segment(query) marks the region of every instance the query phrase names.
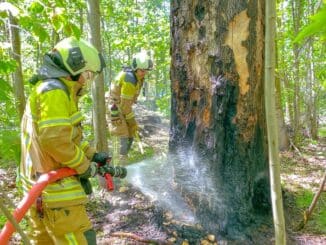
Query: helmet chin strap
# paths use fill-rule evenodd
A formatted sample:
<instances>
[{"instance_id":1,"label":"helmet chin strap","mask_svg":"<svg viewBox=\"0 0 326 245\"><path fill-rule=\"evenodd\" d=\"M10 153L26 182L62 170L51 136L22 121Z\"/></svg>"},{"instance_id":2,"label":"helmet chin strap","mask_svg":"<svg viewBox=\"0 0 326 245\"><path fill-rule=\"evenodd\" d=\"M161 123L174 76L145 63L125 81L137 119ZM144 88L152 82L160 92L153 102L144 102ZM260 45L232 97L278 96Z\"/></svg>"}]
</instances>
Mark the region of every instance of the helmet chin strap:
<instances>
[{"instance_id":1,"label":"helmet chin strap","mask_svg":"<svg viewBox=\"0 0 326 245\"><path fill-rule=\"evenodd\" d=\"M81 74L78 74L74 76L72 75L70 76L72 81L79 81Z\"/></svg>"},{"instance_id":2,"label":"helmet chin strap","mask_svg":"<svg viewBox=\"0 0 326 245\"><path fill-rule=\"evenodd\" d=\"M96 73L89 71L85 71L80 74L79 75L79 79L76 81L82 86L82 90L89 90L91 86L91 84L97 77L98 73Z\"/></svg>"}]
</instances>

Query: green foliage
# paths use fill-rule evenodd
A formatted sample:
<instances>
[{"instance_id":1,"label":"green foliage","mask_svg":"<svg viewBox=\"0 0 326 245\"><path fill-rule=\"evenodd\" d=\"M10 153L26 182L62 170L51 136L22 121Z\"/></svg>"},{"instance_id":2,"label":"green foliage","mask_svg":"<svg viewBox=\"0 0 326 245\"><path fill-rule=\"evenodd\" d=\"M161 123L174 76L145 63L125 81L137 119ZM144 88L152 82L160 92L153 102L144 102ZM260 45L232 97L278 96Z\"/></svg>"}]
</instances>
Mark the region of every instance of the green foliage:
<instances>
[{"instance_id":1,"label":"green foliage","mask_svg":"<svg viewBox=\"0 0 326 245\"><path fill-rule=\"evenodd\" d=\"M0 215L0 227L3 227L7 220L6 216L2 215L2 212Z\"/></svg>"},{"instance_id":2,"label":"green foliage","mask_svg":"<svg viewBox=\"0 0 326 245\"><path fill-rule=\"evenodd\" d=\"M313 197L313 193L310 191L304 191L300 193L299 193L296 198L296 203L299 208L305 208L309 207L310 204Z\"/></svg>"},{"instance_id":3,"label":"green foliage","mask_svg":"<svg viewBox=\"0 0 326 245\"><path fill-rule=\"evenodd\" d=\"M19 121L17 112L13 102L12 95L8 92L6 97L2 98L4 99L0 101L0 163L2 167L6 167L10 163L14 162L18 163L20 159L20 146Z\"/></svg>"},{"instance_id":4,"label":"green foliage","mask_svg":"<svg viewBox=\"0 0 326 245\"><path fill-rule=\"evenodd\" d=\"M12 3L6 2L1 2L0 5L0 16L3 18L7 18L9 13L11 13L11 15L16 17L19 13L19 9L14 5Z\"/></svg>"},{"instance_id":5,"label":"green foliage","mask_svg":"<svg viewBox=\"0 0 326 245\"><path fill-rule=\"evenodd\" d=\"M169 8L169 1L161 0L138 2L105 0L101 4L103 49L108 65L105 76L109 80L114 77L121 69L122 65L129 65L132 55L142 49L149 51L153 57L156 68L150 73L146 81L151 83L151 95L150 100L154 101L158 98L159 110L167 116L170 112L169 101L170 97L169 82L169 67L170 63L169 48L170 43ZM87 26L86 3L80 0L73 1L61 0L46 0L17 1L13 0L5 3L0 3L1 24L9 21L9 12L16 17L20 30L22 39L22 68L25 81L29 78L34 71L38 68L42 61L43 54L52 48L57 40L70 35L88 38ZM18 161L19 149L19 120L15 106L15 101L11 86L11 73L16 67L15 61L10 58L11 48L9 37L2 36L0 46L0 97L1 103L0 114L0 143L8 145L0 148L0 155L1 161L11 159ZM87 95L81 102L81 107L86 118L85 123L86 138L91 141L95 138L92 134L92 100ZM8 33L7 25L3 25L3 32ZM28 95L27 85L25 94ZM111 82L106 80L107 85Z\"/></svg>"},{"instance_id":6,"label":"green foliage","mask_svg":"<svg viewBox=\"0 0 326 245\"><path fill-rule=\"evenodd\" d=\"M306 118L313 118L308 115L316 115L317 121L322 122L326 115L325 100L325 81L326 73L324 68L325 64L325 43L321 36L325 36L325 1L321 8L318 9L320 1L316 0L311 0L310 2L297 0L293 1L284 1L278 1L277 34L277 49L278 55L277 66L277 75L281 83L281 102L285 117L285 121L293 129L304 128L311 129L313 125L317 125ZM296 140L295 144L299 142L300 135L292 135ZM301 134L301 130L297 130L296 134ZM301 41L305 40L304 44L299 43L299 39ZM324 26L320 26L322 21Z\"/></svg>"},{"instance_id":7,"label":"green foliage","mask_svg":"<svg viewBox=\"0 0 326 245\"><path fill-rule=\"evenodd\" d=\"M325 231L326 229L326 210L325 208L321 208L320 210L319 208L319 212L317 222L318 228L319 226L321 231Z\"/></svg>"},{"instance_id":8,"label":"green foliage","mask_svg":"<svg viewBox=\"0 0 326 245\"><path fill-rule=\"evenodd\" d=\"M319 137L324 138L326 138L326 126L321 127L319 128L318 133Z\"/></svg>"},{"instance_id":9,"label":"green foliage","mask_svg":"<svg viewBox=\"0 0 326 245\"><path fill-rule=\"evenodd\" d=\"M156 100L156 104L159 110L164 116L169 117L170 117L171 112L170 105L170 95L165 95L167 96L164 96Z\"/></svg>"},{"instance_id":10,"label":"green foliage","mask_svg":"<svg viewBox=\"0 0 326 245\"><path fill-rule=\"evenodd\" d=\"M42 13L45 9L44 5L42 4L40 4L42 3L38 1L34 1L28 6L27 10L32 14L36 15Z\"/></svg>"},{"instance_id":11,"label":"green foliage","mask_svg":"<svg viewBox=\"0 0 326 245\"><path fill-rule=\"evenodd\" d=\"M133 143L133 147L130 151L128 155L129 155L129 163L133 163L138 162L142 160L147 159L153 157L154 153L154 152L153 148L149 147L145 147L143 148L144 152L142 155L140 151L138 148L138 143L137 141Z\"/></svg>"},{"instance_id":12,"label":"green foliage","mask_svg":"<svg viewBox=\"0 0 326 245\"><path fill-rule=\"evenodd\" d=\"M323 1L323 5L316 14L310 17L311 21L311 23L304 27L297 36L294 41L295 42L300 42L305 38L312 36L319 36L323 39L321 40L326 40L326 24L325 26L326 20L326 0Z\"/></svg>"},{"instance_id":13,"label":"green foliage","mask_svg":"<svg viewBox=\"0 0 326 245\"><path fill-rule=\"evenodd\" d=\"M13 60L9 59L4 51L5 49L5 45L1 44L0 55L0 88L1 86L0 94L0 167L8 167L14 161L19 163L20 149L19 124L18 115L16 110L13 96L12 92L12 88L8 81L3 78L9 77L9 74L16 68L16 64Z\"/></svg>"},{"instance_id":14,"label":"green foliage","mask_svg":"<svg viewBox=\"0 0 326 245\"><path fill-rule=\"evenodd\" d=\"M48 32L42 25L38 23L33 23L35 24L31 25L31 30L33 35L38 41L42 43L42 42L46 42L45 41L50 39L49 33Z\"/></svg>"},{"instance_id":15,"label":"green foliage","mask_svg":"<svg viewBox=\"0 0 326 245\"><path fill-rule=\"evenodd\" d=\"M1 78L0 79L0 88L1 86L0 95L0 101L2 101L9 100L10 98L11 87L6 81Z\"/></svg>"},{"instance_id":16,"label":"green foliage","mask_svg":"<svg viewBox=\"0 0 326 245\"><path fill-rule=\"evenodd\" d=\"M142 49L150 52L154 61L154 70L149 73L146 81L151 83L151 96L159 95L159 97L169 95L168 90L159 88L163 82L165 85L169 75L169 66L170 62L169 49L170 40L169 11L168 1L159 0L153 1L136 2L124 1L116 1L108 0L102 2L103 15L105 16L103 37L105 49L110 65L110 76L112 80L121 69L122 65L130 65L131 56Z\"/></svg>"},{"instance_id":17,"label":"green foliage","mask_svg":"<svg viewBox=\"0 0 326 245\"><path fill-rule=\"evenodd\" d=\"M0 74L10 74L10 72L12 72L16 67L16 62L14 60L10 59L9 58L2 55L1 55L3 59L0 60ZM0 49L3 49L4 44L2 43L0 43Z\"/></svg>"},{"instance_id":18,"label":"green foliage","mask_svg":"<svg viewBox=\"0 0 326 245\"><path fill-rule=\"evenodd\" d=\"M12 161L16 162L18 164L20 160L20 141L19 130L15 129L14 131L10 131L6 130L6 131L2 130L0 134L0 147L1 145L0 152L0 157L1 161L0 162L2 167L7 167L11 166Z\"/></svg>"},{"instance_id":19,"label":"green foliage","mask_svg":"<svg viewBox=\"0 0 326 245\"><path fill-rule=\"evenodd\" d=\"M25 230L29 229L28 222L27 223L26 219L22 219L22 220L19 224L20 228L24 231L27 231ZM2 228L7 221L7 220L6 216L2 215L2 212L0 212L0 227Z\"/></svg>"},{"instance_id":20,"label":"green foliage","mask_svg":"<svg viewBox=\"0 0 326 245\"><path fill-rule=\"evenodd\" d=\"M321 231L325 231L326 229L326 210L323 203L326 201L322 196L320 196L314 209L312 215L308 221L308 225L310 223L314 223L314 231L319 233ZM314 195L310 190L301 190L295 197L296 206L300 209L304 211L304 210L308 209L313 199Z\"/></svg>"}]
</instances>

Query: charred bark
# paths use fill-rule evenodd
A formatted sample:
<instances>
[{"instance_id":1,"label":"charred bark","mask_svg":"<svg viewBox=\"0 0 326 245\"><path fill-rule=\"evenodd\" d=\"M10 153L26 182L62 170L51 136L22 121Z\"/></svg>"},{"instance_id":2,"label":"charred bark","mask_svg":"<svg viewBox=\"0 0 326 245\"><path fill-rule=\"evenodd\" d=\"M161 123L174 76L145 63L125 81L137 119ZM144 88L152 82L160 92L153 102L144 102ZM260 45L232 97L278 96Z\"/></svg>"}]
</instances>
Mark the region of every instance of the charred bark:
<instances>
[{"instance_id":1,"label":"charred bark","mask_svg":"<svg viewBox=\"0 0 326 245\"><path fill-rule=\"evenodd\" d=\"M246 1L225 0L221 1L195 1L174 0L171 4L171 30L172 42L171 46L172 64L171 72L172 96L170 151L176 155L175 174L176 184L195 211L205 228L226 233L230 236L245 234L246 227L254 222L256 213L267 213L270 209L265 116L263 100L264 0Z\"/></svg>"}]
</instances>

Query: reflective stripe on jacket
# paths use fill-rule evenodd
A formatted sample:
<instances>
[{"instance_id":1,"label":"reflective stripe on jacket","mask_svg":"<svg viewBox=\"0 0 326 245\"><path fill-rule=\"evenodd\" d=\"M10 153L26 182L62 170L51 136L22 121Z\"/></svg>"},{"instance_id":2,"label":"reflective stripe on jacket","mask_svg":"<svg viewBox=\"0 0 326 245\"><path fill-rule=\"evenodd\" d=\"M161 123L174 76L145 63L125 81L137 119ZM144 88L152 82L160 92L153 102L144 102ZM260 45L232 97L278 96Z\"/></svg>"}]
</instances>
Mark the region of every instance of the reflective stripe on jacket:
<instances>
[{"instance_id":1,"label":"reflective stripe on jacket","mask_svg":"<svg viewBox=\"0 0 326 245\"><path fill-rule=\"evenodd\" d=\"M82 135L81 122L83 118L77 107L77 93L81 86L80 84L74 81L51 79L38 82L33 88L23 117L21 126L22 134L22 154L20 168L20 178L24 191L28 191L42 173L64 167L69 167L74 169L79 173L85 172L89 166L90 162L88 158L91 158L95 151L89 146L87 142L82 142ZM44 204L49 207L60 207L74 205L82 203L86 201L86 196L77 178L74 176L60 180L55 183L49 185L42 193Z\"/></svg>"},{"instance_id":2,"label":"reflective stripe on jacket","mask_svg":"<svg viewBox=\"0 0 326 245\"><path fill-rule=\"evenodd\" d=\"M133 71L121 71L118 75L115 80L112 84L110 94L110 102L111 104L115 103L119 108L124 117L128 119L135 116L132 110L132 105L136 102L143 84L143 80L138 78Z\"/></svg>"}]
</instances>

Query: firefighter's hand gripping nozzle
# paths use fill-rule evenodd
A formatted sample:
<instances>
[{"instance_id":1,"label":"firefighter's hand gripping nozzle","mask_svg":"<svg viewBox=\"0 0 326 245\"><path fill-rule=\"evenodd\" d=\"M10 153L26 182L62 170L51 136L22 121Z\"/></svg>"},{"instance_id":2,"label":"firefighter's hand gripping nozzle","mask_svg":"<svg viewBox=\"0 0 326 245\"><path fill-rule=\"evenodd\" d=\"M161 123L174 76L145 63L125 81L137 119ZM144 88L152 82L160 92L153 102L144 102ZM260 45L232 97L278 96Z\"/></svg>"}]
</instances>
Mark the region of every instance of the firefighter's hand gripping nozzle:
<instances>
[{"instance_id":1,"label":"firefighter's hand gripping nozzle","mask_svg":"<svg viewBox=\"0 0 326 245\"><path fill-rule=\"evenodd\" d=\"M106 186L109 191L115 190L114 189L114 184L112 178L113 177L121 178L125 178L127 174L127 172L126 168L118 166L110 166L110 163L112 158L110 156L108 159L107 157L106 163L98 163L98 174L104 177L106 181Z\"/></svg>"}]
</instances>

